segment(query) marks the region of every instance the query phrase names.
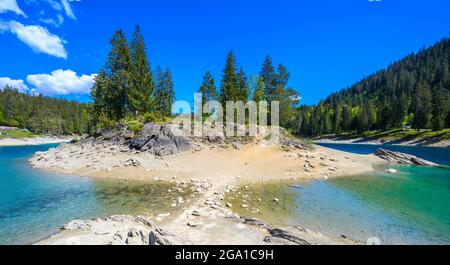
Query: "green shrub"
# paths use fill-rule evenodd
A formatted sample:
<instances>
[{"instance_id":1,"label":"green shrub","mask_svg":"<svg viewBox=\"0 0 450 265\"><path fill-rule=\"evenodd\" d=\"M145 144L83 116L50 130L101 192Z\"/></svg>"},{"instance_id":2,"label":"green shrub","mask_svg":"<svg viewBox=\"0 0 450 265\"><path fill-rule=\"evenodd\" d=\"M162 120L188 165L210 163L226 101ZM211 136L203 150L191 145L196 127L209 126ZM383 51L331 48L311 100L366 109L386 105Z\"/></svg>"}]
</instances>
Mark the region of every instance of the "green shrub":
<instances>
[{"instance_id":1,"label":"green shrub","mask_svg":"<svg viewBox=\"0 0 450 265\"><path fill-rule=\"evenodd\" d=\"M127 123L127 126L128 130L129 130L135 133L139 133L143 128L143 124L139 121L131 121Z\"/></svg>"},{"instance_id":2,"label":"green shrub","mask_svg":"<svg viewBox=\"0 0 450 265\"><path fill-rule=\"evenodd\" d=\"M140 120L145 124L150 123L166 123L171 122L172 118L171 117L167 117L157 112L153 112L155 113L147 113L141 116Z\"/></svg>"}]
</instances>

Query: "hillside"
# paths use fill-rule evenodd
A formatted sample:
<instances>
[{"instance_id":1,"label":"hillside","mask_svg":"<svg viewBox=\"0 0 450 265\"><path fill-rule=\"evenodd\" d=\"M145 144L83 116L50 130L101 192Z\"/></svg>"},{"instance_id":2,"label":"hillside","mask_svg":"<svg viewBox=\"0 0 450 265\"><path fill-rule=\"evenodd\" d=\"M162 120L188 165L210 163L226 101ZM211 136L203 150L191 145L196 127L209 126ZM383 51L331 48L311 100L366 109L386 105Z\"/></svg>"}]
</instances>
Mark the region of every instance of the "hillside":
<instances>
[{"instance_id":1,"label":"hillside","mask_svg":"<svg viewBox=\"0 0 450 265\"><path fill-rule=\"evenodd\" d=\"M8 126L26 129L37 134L52 134L56 135L79 134L87 133L89 118L87 105L75 102L40 96L32 96L22 93L12 88L7 87L2 90L0 88L0 126Z\"/></svg>"},{"instance_id":2,"label":"hillside","mask_svg":"<svg viewBox=\"0 0 450 265\"><path fill-rule=\"evenodd\" d=\"M310 136L317 136L329 134L337 134L345 132L356 132L360 134L367 131L378 130L384 131L409 127L416 129L427 129L435 131L439 131L445 128L450 128L450 73L449 69L450 61L450 39L446 38L432 46L410 55L394 63L387 68L365 78L351 87L333 94L315 106L304 106L299 109L299 121L298 134Z\"/></svg>"}]
</instances>

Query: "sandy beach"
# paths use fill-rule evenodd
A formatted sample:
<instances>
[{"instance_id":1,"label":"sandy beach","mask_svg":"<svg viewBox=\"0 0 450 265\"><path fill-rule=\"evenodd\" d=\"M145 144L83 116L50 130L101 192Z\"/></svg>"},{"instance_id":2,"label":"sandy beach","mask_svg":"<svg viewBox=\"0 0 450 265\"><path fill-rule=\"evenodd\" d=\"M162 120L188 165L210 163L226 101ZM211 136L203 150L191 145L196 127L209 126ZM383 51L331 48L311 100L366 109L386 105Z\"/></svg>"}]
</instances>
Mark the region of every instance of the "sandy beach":
<instances>
[{"instance_id":1,"label":"sandy beach","mask_svg":"<svg viewBox=\"0 0 450 265\"><path fill-rule=\"evenodd\" d=\"M225 201L225 194L241 189L253 183L288 180L297 181L320 180L325 181L330 178L347 175L356 175L373 170L374 164L384 162L373 155L362 156L350 154L317 146L313 150L299 149L288 149L262 141L256 141L239 147L197 144L195 150L166 157L156 157L147 153L132 151L127 148L121 148L114 144L105 142L94 145L78 145L68 144L44 153L38 153L30 161L33 167L52 171L89 177L126 179L133 180L173 181L185 188L187 184L199 195L194 202L186 205L181 214L173 215L169 213L155 216L150 213L138 217L139 222L131 217L125 217L91 221L79 221L78 225L70 226L59 234L39 243L41 244L123 244L135 230L148 235L149 230L157 238L171 238L173 244L235 244L359 244L350 240L341 238L330 238L317 232L297 227L275 227L252 218L239 216L231 211L230 204ZM186 198L180 198L176 203L185 203ZM122 234L126 235L118 238L113 235ZM170 232L158 233L159 229ZM140 240L145 244L149 242Z\"/></svg>"},{"instance_id":2,"label":"sandy beach","mask_svg":"<svg viewBox=\"0 0 450 265\"><path fill-rule=\"evenodd\" d=\"M10 138L0 139L0 147L3 146L25 146L36 145L51 144L66 143L70 142L73 138L69 137L37 137L33 138L28 138L18 139Z\"/></svg>"}]
</instances>

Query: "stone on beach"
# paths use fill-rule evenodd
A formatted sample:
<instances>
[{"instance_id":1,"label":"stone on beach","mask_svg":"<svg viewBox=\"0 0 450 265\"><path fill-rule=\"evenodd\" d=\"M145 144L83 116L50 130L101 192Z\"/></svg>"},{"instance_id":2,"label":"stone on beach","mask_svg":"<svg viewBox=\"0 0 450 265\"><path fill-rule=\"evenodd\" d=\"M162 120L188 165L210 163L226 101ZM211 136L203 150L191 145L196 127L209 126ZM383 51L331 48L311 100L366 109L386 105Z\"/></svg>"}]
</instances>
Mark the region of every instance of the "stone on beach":
<instances>
[{"instance_id":1,"label":"stone on beach","mask_svg":"<svg viewBox=\"0 0 450 265\"><path fill-rule=\"evenodd\" d=\"M417 165L433 167L438 166L437 164L417 157L412 155L387 150L383 149L378 149L375 154L377 156L391 163L394 163L410 165Z\"/></svg>"}]
</instances>

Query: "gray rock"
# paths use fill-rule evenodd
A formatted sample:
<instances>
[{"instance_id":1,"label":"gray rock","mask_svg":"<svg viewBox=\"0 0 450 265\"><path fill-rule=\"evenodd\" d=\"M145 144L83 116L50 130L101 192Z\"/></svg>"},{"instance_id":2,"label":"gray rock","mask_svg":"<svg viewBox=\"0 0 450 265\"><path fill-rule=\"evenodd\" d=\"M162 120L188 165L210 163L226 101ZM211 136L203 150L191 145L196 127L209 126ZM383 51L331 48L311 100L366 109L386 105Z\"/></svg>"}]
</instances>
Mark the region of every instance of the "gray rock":
<instances>
[{"instance_id":1,"label":"gray rock","mask_svg":"<svg viewBox=\"0 0 450 265\"><path fill-rule=\"evenodd\" d=\"M68 223L61 228L62 230L71 231L75 231L79 230L84 231L88 231L91 229L92 223L94 221L82 220L75 220Z\"/></svg>"},{"instance_id":2,"label":"gray rock","mask_svg":"<svg viewBox=\"0 0 450 265\"><path fill-rule=\"evenodd\" d=\"M148 245L149 243L149 238L143 231L135 229L136 228L132 228L128 231L127 236L125 243L128 245Z\"/></svg>"},{"instance_id":3,"label":"gray rock","mask_svg":"<svg viewBox=\"0 0 450 265\"><path fill-rule=\"evenodd\" d=\"M146 124L140 134L138 138L131 140L129 145L131 149L139 150L143 152L148 152L156 156L164 156L176 154L178 153L192 150L194 147L189 138L182 136L174 135L171 129L170 125Z\"/></svg>"},{"instance_id":4,"label":"gray rock","mask_svg":"<svg viewBox=\"0 0 450 265\"><path fill-rule=\"evenodd\" d=\"M412 155L404 154L405 153L395 152L391 151L382 149L378 149L375 154L377 156L391 163L394 163L410 165L415 165L428 166L433 167L438 166L437 164L417 157Z\"/></svg>"},{"instance_id":5,"label":"gray rock","mask_svg":"<svg viewBox=\"0 0 450 265\"><path fill-rule=\"evenodd\" d=\"M311 245L305 240L300 238L292 233L288 231L276 228L274 229L269 229L269 234L270 232L271 236L264 239L265 242L271 243L270 241L275 242L273 241L280 242L290 242L297 245Z\"/></svg>"},{"instance_id":6,"label":"gray rock","mask_svg":"<svg viewBox=\"0 0 450 265\"><path fill-rule=\"evenodd\" d=\"M173 234L165 230L161 229L157 229L154 231L150 232L149 239L149 244L152 245L188 245L190 244L186 242L180 238Z\"/></svg>"}]
</instances>

